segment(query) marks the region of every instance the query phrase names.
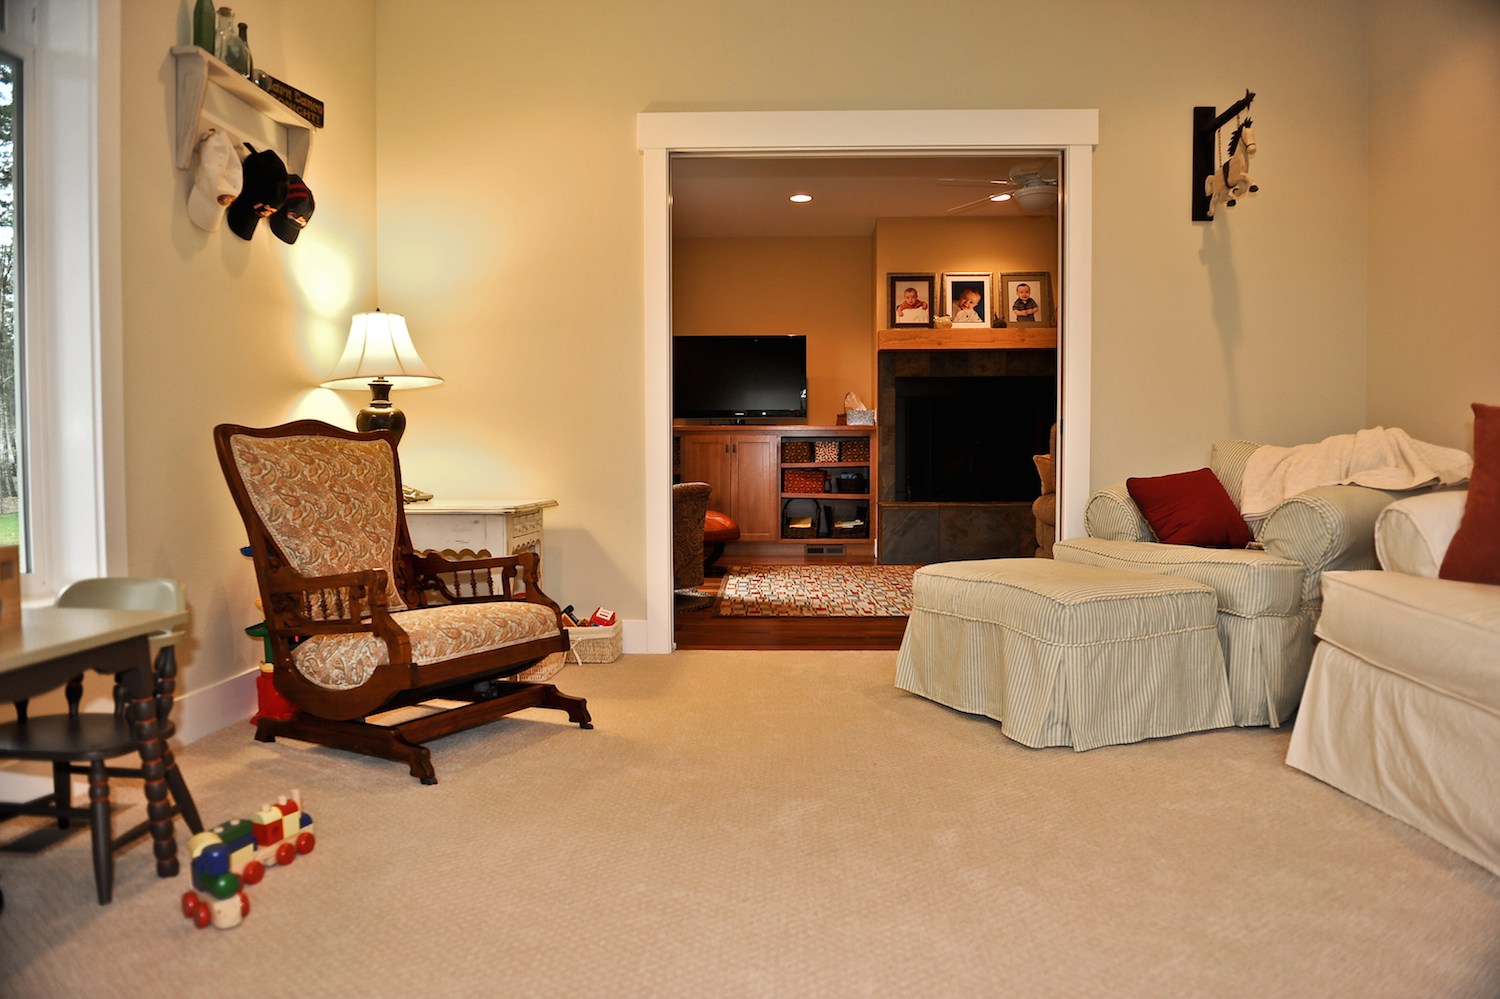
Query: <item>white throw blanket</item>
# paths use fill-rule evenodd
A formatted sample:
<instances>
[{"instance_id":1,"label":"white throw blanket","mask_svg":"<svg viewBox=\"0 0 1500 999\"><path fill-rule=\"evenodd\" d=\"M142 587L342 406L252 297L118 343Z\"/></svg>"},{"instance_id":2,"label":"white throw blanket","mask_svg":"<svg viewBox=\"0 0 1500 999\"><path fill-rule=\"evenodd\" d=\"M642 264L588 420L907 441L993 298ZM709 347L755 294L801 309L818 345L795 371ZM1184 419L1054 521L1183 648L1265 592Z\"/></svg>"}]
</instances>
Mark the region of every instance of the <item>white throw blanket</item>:
<instances>
[{"instance_id":1,"label":"white throw blanket","mask_svg":"<svg viewBox=\"0 0 1500 999\"><path fill-rule=\"evenodd\" d=\"M1248 520L1267 516L1280 502L1303 491L1323 485L1352 484L1391 490L1407 490L1440 484L1449 485L1467 480L1472 468L1472 457L1463 451L1415 440L1399 428L1376 427L1351 434L1335 435L1317 443L1288 447L1266 445L1255 450L1249 459L1242 479L1241 514Z\"/></svg>"}]
</instances>

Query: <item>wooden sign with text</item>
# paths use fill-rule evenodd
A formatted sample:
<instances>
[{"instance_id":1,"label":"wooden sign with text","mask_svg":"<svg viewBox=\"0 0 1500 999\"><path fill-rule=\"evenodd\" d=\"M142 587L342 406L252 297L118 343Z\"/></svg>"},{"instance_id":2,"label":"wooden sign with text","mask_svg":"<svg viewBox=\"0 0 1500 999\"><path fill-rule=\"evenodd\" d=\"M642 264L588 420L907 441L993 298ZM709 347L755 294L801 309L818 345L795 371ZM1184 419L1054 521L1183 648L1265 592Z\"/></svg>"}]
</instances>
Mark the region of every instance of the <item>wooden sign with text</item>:
<instances>
[{"instance_id":1,"label":"wooden sign with text","mask_svg":"<svg viewBox=\"0 0 1500 999\"><path fill-rule=\"evenodd\" d=\"M323 102L261 71L258 75L257 83L260 87L316 127L322 128L324 124L325 107Z\"/></svg>"}]
</instances>

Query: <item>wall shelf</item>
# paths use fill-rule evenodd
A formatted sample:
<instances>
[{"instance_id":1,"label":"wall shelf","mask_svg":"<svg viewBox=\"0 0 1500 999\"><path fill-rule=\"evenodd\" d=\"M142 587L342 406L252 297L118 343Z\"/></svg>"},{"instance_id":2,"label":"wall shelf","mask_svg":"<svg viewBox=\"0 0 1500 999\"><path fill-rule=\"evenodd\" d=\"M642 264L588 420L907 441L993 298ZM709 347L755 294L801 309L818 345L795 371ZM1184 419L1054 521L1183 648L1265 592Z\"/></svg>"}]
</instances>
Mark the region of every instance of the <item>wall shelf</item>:
<instances>
[{"instance_id":1,"label":"wall shelf","mask_svg":"<svg viewBox=\"0 0 1500 999\"><path fill-rule=\"evenodd\" d=\"M205 131L205 113L212 87L272 124L274 133L282 137L276 146L290 173L305 175L315 126L221 61L197 46L181 45L170 48L176 66L176 167L188 170L198 137ZM258 145L264 141L260 133L247 134L232 121L221 121L209 114L210 125L228 128L239 142L248 139Z\"/></svg>"},{"instance_id":2,"label":"wall shelf","mask_svg":"<svg viewBox=\"0 0 1500 999\"><path fill-rule=\"evenodd\" d=\"M1011 326L1004 328L923 328L881 329L877 331L877 350L1008 349L1056 349L1058 342L1057 327L1046 327Z\"/></svg>"}]
</instances>

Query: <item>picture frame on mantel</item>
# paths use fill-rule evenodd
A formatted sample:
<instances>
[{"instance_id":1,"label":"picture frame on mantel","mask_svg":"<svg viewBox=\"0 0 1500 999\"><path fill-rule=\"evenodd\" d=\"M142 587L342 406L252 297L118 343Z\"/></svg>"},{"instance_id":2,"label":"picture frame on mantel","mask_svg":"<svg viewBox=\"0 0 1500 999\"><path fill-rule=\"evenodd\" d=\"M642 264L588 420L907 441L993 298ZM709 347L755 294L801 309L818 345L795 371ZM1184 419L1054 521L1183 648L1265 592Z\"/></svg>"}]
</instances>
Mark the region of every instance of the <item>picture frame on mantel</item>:
<instances>
[{"instance_id":1,"label":"picture frame on mantel","mask_svg":"<svg viewBox=\"0 0 1500 999\"><path fill-rule=\"evenodd\" d=\"M988 272L950 272L943 275L943 304L953 328L989 328L991 311L991 283L992 275Z\"/></svg>"},{"instance_id":2,"label":"picture frame on mantel","mask_svg":"<svg viewBox=\"0 0 1500 999\"><path fill-rule=\"evenodd\" d=\"M998 291L1004 310L1003 314L1008 325L1048 327L1055 326L1050 272L1017 272L1000 274ZM1033 302L1035 306L1020 307L1023 302ZM1027 298L1021 297L1023 287Z\"/></svg>"},{"instance_id":3,"label":"picture frame on mantel","mask_svg":"<svg viewBox=\"0 0 1500 999\"><path fill-rule=\"evenodd\" d=\"M887 273L888 328L931 328L933 324L936 279L934 273Z\"/></svg>"}]
</instances>

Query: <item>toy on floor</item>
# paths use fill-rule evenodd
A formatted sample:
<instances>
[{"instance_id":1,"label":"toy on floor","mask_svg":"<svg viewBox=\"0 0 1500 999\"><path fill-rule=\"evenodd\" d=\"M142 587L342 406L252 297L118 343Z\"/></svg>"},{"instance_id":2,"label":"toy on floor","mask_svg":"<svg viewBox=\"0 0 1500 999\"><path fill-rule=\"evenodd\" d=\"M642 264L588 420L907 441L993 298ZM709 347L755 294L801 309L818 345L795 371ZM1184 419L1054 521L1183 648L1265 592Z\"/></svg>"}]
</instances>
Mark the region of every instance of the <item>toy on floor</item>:
<instances>
[{"instance_id":1,"label":"toy on floor","mask_svg":"<svg viewBox=\"0 0 1500 999\"><path fill-rule=\"evenodd\" d=\"M1232 132L1229 150L1229 157L1220 168L1205 180L1205 191L1211 197L1207 213L1211 218L1216 207L1221 204L1233 208L1241 196L1258 193L1259 187L1251 179L1248 168L1249 160L1257 151L1251 119L1247 119Z\"/></svg>"},{"instance_id":2,"label":"toy on floor","mask_svg":"<svg viewBox=\"0 0 1500 999\"><path fill-rule=\"evenodd\" d=\"M193 836L187 843L194 889L210 896L205 899L190 891L182 896L183 913L201 929L210 924L222 929L236 927L249 911L249 902L241 887L260 883L268 866L292 864L298 854L309 854L316 845L313 820L300 806L301 792L294 790L291 796L280 797L275 804L265 804L249 818L231 821Z\"/></svg>"}]
</instances>

